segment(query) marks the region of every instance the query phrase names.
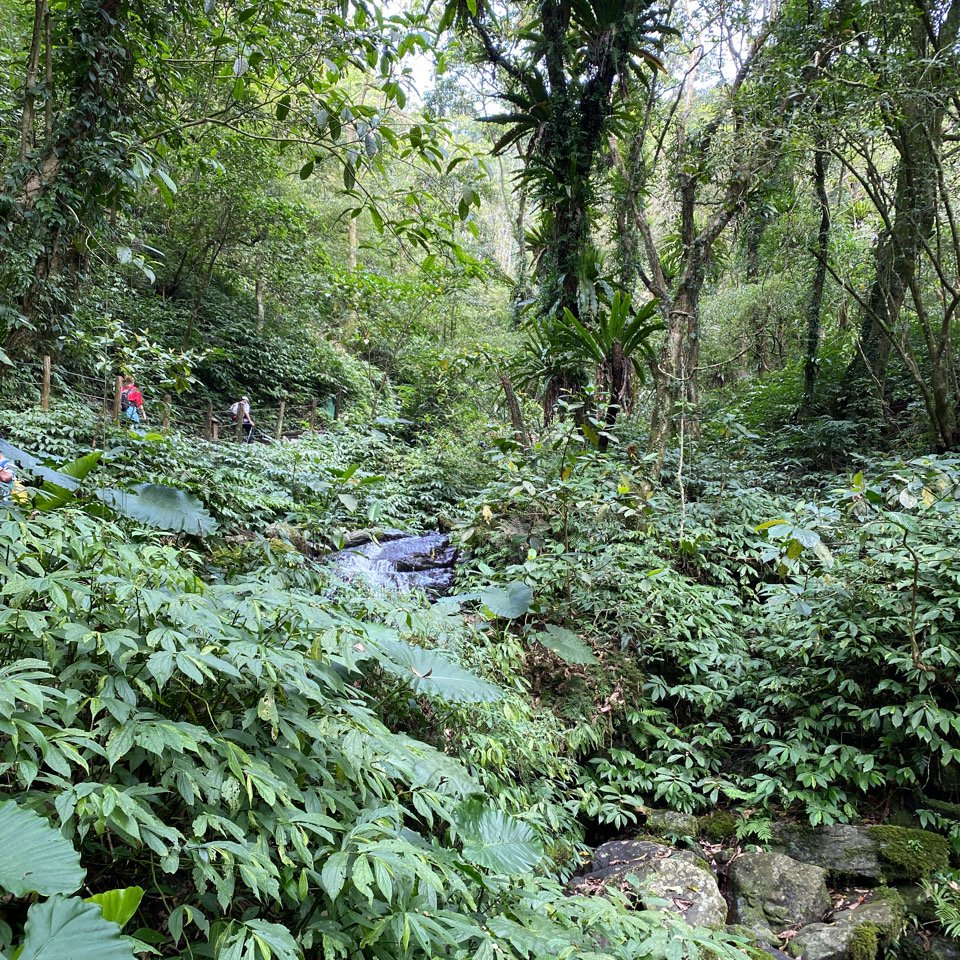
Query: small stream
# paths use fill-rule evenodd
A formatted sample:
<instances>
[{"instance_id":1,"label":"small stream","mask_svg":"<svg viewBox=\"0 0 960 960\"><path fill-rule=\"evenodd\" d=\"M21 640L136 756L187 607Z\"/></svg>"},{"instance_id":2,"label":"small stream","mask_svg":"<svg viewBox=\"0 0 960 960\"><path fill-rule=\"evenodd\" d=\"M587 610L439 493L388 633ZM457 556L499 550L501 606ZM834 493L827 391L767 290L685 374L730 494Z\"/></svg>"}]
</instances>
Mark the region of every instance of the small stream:
<instances>
[{"instance_id":1,"label":"small stream","mask_svg":"<svg viewBox=\"0 0 960 960\"><path fill-rule=\"evenodd\" d=\"M333 566L338 577L349 582L361 577L377 589L404 593L419 590L434 598L440 597L450 590L454 581L457 550L446 535L436 532L412 536L393 531L389 531L365 542L340 551L327 557L327 562Z\"/></svg>"}]
</instances>

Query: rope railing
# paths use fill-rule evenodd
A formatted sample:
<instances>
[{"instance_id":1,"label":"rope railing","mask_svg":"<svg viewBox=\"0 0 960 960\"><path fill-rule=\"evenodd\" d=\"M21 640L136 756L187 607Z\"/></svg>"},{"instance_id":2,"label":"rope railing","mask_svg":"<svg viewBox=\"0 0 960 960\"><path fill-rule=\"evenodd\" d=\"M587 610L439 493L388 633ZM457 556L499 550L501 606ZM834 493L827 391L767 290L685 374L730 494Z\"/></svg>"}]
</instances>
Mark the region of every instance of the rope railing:
<instances>
[{"instance_id":1,"label":"rope railing","mask_svg":"<svg viewBox=\"0 0 960 960\"><path fill-rule=\"evenodd\" d=\"M220 407L211 401L204 405L174 404L172 394L168 392L160 400L153 400L145 425L154 428L157 423L164 434L174 427L183 432L196 434L211 442L230 440L247 441L248 432L245 425L234 420L230 407ZM70 370L54 370L50 356L43 357L40 397L40 410L48 411L52 392L73 399L98 411L103 420L112 419L117 423L121 418L123 381L121 377L96 377ZM261 409L254 414L254 439L280 439L318 431L318 411L332 399L334 419L339 416L339 392L322 406L316 398L307 404L288 404L285 399L280 399L276 408Z\"/></svg>"}]
</instances>

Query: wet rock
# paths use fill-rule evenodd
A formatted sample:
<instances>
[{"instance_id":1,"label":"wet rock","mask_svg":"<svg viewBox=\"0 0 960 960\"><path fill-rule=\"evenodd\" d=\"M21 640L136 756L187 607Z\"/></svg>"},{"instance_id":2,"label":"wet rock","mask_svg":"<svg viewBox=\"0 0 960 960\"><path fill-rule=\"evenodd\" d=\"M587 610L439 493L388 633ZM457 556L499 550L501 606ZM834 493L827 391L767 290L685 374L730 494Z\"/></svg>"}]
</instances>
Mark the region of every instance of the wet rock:
<instances>
[{"instance_id":1,"label":"wet rock","mask_svg":"<svg viewBox=\"0 0 960 960\"><path fill-rule=\"evenodd\" d=\"M383 543L409 536L402 531L391 528L363 528L347 532L343 537L343 549L349 549L375 542Z\"/></svg>"},{"instance_id":2,"label":"wet rock","mask_svg":"<svg viewBox=\"0 0 960 960\"><path fill-rule=\"evenodd\" d=\"M698 833L698 823L697 818L691 815L669 810L652 810L647 812L646 827L650 832L659 836L696 837Z\"/></svg>"},{"instance_id":3,"label":"wet rock","mask_svg":"<svg viewBox=\"0 0 960 960\"><path fill-rule=\"evenodd\" d=\"M782 854L759 852L751 852L736 858L731 864L728 875L729 886L728 892L733 920L751 929L763 940L771 941L782 931L820 920L830 908L831 902L826 886L827 872L822 868L795 860Z\"/></svg>"},{"instance_id":4,"label":"wet rock","mask_svg":"<svg viewBox=\"0 0 960 960\"><path fill-rule=\"evenodd\" d=\"M870 835L866 827L840 824L818 827L812 827L796 824L786 824L775 829L770 849L787 855L795 860L820 867L834 874L876 881L882 877L882 871L877 843Z\"/></svg>"},{"instance_id":5,"label":"wet rock","mask_svg":"<svg viewBox=\"0 0 960 960\"><path fill-rule=\"evenodd\" d=\"M637 878L641 898L645 906L679 912L692 925L721 928L726 920L727 906L720 892L715 878L705 861L689 851L676 850L666 845L648 841L631 840L606 842L595 850L589 872L573 879L571 886L576 892L597 892L607 883L622 880L629 875Z\"/></svg>"}]
</instances>

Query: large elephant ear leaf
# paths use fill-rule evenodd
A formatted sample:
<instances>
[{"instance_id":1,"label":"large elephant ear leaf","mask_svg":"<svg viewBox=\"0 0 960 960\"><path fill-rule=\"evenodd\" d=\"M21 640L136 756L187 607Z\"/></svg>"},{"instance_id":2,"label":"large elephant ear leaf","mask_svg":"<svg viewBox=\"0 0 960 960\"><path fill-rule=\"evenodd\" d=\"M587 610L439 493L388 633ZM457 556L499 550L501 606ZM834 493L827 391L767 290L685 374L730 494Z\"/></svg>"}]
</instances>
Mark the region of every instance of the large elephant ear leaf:
<instances>
[{"instance_id":1,"label":"large elephant ear leaf","mask_svg":"<svg viewBox=\"0 0 960 960\"><path fill-rule=\"evenodd\" d=\"M476 801L470 801L459 808L456 829L463 842L463 857L470 862L499 874L516 875L530 872L543 860L544 852L531 827L499 809L487 807Z\"/></svg>"},{"instance_id":2,"label":"large elephant ear leaf","mask_svg":"<svg viewBox=\"0 0 960 960\"><path fill-rule=\"evenodd\" d=\"M496 586L487 588L481 591L480 598L483 606L495 616L506 619L514 619L522 616L529 611L532 600L532 590L529 585L520 581L515 581L503 587Z\"/></svg>"},{"instance_id":3,"label":"large elephant ear leaf","mask_svg":"<svg viewBox=\"0 0 960 960\"><path fill-rule=\"evenodd\" d=\"M70 462L58 465L56 469L45 476L45 481L35 497L34 505L38 510L47 511L58 509L74 500L81 481L95 468L103 455L103 451L94 451Z\"/></svg>"},{"instance_id":4,"label":"large elephant ear leaf","mask_svg":"<svg viewBox=\"0 0 960 960\"><path fill-rule=\"evenodd\" d=\"M104 919L115 924L121 928L134 916L144 896L144 889L137 886L109 890L86 898L86 902L99 905Z\"/></svg>"},{"instance_id":5,"label":"large elephant ear leaf","mask_svg":"<svg viewBox=\"0 0 960 960\"><path fill-rule=\"evenodd\" d=\"M381 663L384 668L404 680L415 693L436 696L448 701L469 703L492 702L502 699L503 694L499 687L479 677L435 651L428 650L399 640L378 640L377 645L385 655Z\"/></svg>"},{"instance_id":6,"label":"large elephant ear leaf","mask_svg":"<svg viewBox=\"0 0 960 960\"><path fill-rule=\"evenodd\" d=\"M558 625L547 624L542 632L536 634L536 638L541 644L567 663L573 665L591 665L599 662L596 656L588 645L574 632Z\"/></svg>"},{"instance_id":7,"label":"large elephant ear leaf","mask_svg":"<svg viewBox=\"0 0 960 960\"><path fill-rule=\"evenodd\" d=\"M123 936L117 925L104 919L99 905L73 897L54 896L42 903L31 906L27 914L23 947L18 960L59 960L64 957L73 960L135 960L132 940Z\"/></svg>"},{"instance_id":8,"label":"large elephant ear leaf","mask_svg":"<svg viewBox=\"0 0 960 960\"><path fill-rule=\"evenodd\" d=\"M0 888L16 897L37 893L46 896L72 893L80 887L85 875L77 852L69 841L43 818L32 811L18 806L14 801L0 802Z\"/></svg>"},{"instance_id":9,"label":"large elephant ear leaf","mask_svg":"<svg viewBox=\"0 0 960 960\"><path fill-rule=\"evenodd\" d=\"M176 488L160 484L142 483L125 490L109 488L96 491L96 496L118 513L153 527L174 532L183 532L204 535L211 533L216 529L216 522L199 500L190 494Z\"/></svg>"}]
</instances>

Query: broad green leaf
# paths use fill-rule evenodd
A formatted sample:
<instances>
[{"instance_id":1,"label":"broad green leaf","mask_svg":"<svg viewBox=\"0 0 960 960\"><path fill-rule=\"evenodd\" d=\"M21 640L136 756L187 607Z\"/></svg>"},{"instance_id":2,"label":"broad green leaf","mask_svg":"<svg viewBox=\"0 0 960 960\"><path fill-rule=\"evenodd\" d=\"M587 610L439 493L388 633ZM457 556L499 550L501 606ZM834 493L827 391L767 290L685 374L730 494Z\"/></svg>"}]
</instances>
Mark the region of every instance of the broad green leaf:
<instances>
[{"instance_id":1,"label":"broad green leaf","mask_svg":"<svg viewBox=\"0 0 960 960\"><path fill-rule=\"evenodd\" d=\"M463 841L463 857L469 861L497 873L512 875L528 873L542 861L544 852L531 827L501 810L484 806L476 801L470 801L459 809L456 830Z\"/></svg>"},{"instance_id":2,"label":"broad green leaf","mask_svg":"<svg viewBox=\"0 0 960 960\"><path fill-rule=\"evenodd\" d=\"M27 916L23 949L18 960L134 960L132 941L122 935L118 926L104 919L99 905L85 902L79 898L57 896L30 907Z\"/></svg>"},{"instance_id":3,"label":"broad green leaf","mask_svg":"<svg viewBox=\"0 0 960 960\"><path fill-rule=\"evenodd\" d=\"M62 467L54 468L43 465L38 458L6 441L0 439L0 455L13 461L36 476L66 490L76 490L79 486L79 482L87 473L77 476L73 475L83 469L83 464L89 464L87 472L92 468L96 461L87 459L94 456L99 459L101 452L90 454Z\"/></svg>"},{"instance_id":4,"label":"broad green leaf","mask_svg":"<svg viewBox=\"0 0 960 960\"><path fill-rule=\"evenodd\" d=\"M536 634L536 639L568 664L577 665L584 665L595 664L599 662L596 656L587 644L581 640L577 634L563 627L552 624L547 624L542 632Z\"/></svg>"},{"instance_id":5,"label":"broad green leaf","mask_svg":"<svg viewBox=\"0 0 960 960\"><path fill-rule=\"evenodd\" d=\"M105 488L96 491L95 495L114 510L130 518L160 529L204 535L211 533L216 529L216 523L204 506L197 498L179 489L161 484L145 483L136 485L129 490Z\"/></svg>"},{"instance_id":6,"label":"broad green leaf","mask_svg":"<svg viewBox=\"0 0 960 960\"><path fill-rule=\"evenodd\" d=\"M134 916L144 895L144 889L138 886L134 886L106 891L87 898L85 902L100 904L103 918L108 921L117 924L121 929Z\"/></svg>"},{"instance_id":7,"label":"broad green leaf","mask_svg":"<svg viewBox=\"0 0 960 960\"><path fill-rule=\"evenodd\" d=\"M482 679L438 653L397 640L377 640L377 644L386 656L381 662L383 667L408 683L414 692L437 697L454 702L492 702L502 699L504 693L495 685Z\"/></svg>"},{"instance_id":8,"label":"broad green leaf","mask_svg":"<svg viewBox=\"0 0 960 960\"><path fill-rule=\"evenodd\" d=\"M521 581L516 581L504 587L490 587L480 592L480 599L484 606L495 616L507 619L516 619L529 611L532 600L532 588Z\"/></svg>"},{"instance_id":9,"label":"broad green leaf","mask_svg":"<svg viewBox=\"0 0 960 960\"><path fill-rule=\"evenodd\" d=\"M71 462L60 465L56 468L57 479L47 479L35 499L36 509L47 511L60 508L74 499L73 491L77 489L81 481L95 468L102 456L102 451L94 451ZM65 482L69 478L73 483Z\"/></svg>"},{"instance_id":10,"label":"broad green leaf","mask_svg":"<svg viewBox=\"0 0 960 960\"><path fill-rule=\"evenodd\" d=\"M348 859L348 853L338 852L327 858L321 871L321 884L331 899L336 900L342 889L347 875Z\"/></svg>"},{"instance_id":11,"label":"broad green leaf","mask_svg":"<svg viewBox=\"0 0 960 960\"><path fill-rule=\"evenodd\" d=\"M71 893L78 889L84 879L85 871L80 865L80 857L71 843L42 817L10 800L0 804L0 888L19 898L35 892L45 896Z\"/></svg>"}]
</instances>

